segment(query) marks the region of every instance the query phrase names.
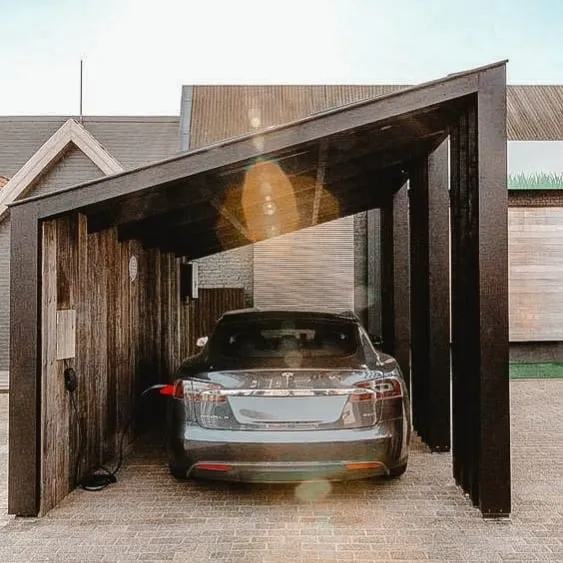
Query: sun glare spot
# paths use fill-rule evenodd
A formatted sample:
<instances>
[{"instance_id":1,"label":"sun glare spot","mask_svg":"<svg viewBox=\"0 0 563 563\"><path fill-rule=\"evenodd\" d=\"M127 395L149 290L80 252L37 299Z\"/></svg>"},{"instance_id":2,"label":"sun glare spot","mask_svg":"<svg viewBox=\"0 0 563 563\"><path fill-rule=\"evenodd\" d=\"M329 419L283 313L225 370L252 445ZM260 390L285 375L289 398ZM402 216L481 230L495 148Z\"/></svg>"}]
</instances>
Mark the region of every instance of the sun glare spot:
<instances>
[{"instance_id":1,"label":"sun glare spot","mask_svg":"<svg viewBox=\"0 0 563 563\"><path fill-rule=\"evenodd\" d=\"M259 160L247 170L242 190L242 205L247 231L255 242L276 236L284 232L289 232L299 228L299 217L294 187L285 173L277 163L266 160Z\"/></svg>"},{"instance_id":2,"label":"sun glare spot","mask_svg":"<svg viewBox=\"0 0 563 563\"><path fill-rule=\"evenodd\" d=\"M253 143L256 149L260 151L264 150L265 143L264 138L262 135L258 135L253 138Z\"/></svg>"},{"instance_id":3,"label":"sun glare spot","mask_svg":"<svg viewBox=\"0 0 563 563\"><path fill-rule=\"evenodd\" d=\"M255 129L259 128L261 125L261 119L260 112L259 108L250 108L248 111L248 116L250 123L251 127Z\"/></svg>"},{"instance_id":4,"label":"sun glare spot","mask_svg":"<svg viewBox=\"0 0 563 563\"><path fill-rule=\"evenodd\" d=\"M322 480L306 481L298 485L295 490L295 494L296 498L304 502L318 502L326 498L330 493L332 489L331 483L327 480L321 479Z\"/></svg>"}]
</instances>

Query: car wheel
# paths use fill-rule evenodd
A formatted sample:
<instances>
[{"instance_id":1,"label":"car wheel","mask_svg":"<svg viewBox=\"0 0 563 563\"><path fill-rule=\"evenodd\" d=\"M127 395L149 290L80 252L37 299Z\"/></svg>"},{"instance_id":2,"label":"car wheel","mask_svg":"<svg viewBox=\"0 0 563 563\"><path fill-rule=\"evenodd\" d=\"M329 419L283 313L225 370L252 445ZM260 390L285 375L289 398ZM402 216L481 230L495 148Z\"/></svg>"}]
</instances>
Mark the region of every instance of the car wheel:
<instances>
[{"instance_id":1,"label":"car wheel","mask_svg":"<svg viewBox=\"0 0 563 563\"><path fill-rule=\"evenodd\" d=\"M185 467L176 465L170 463L169 466L169 471L172 476L176 479L180 481L184 481L187 480L187 470Z\"/></svg>"},{"instance_id":2,"label":"car wheel","mask_svg":"<svg viewBox=\"0 0 563 563\"><path fill-rule=\"evenodd\" d=\"M404 474L407 468L407 462L404 462L404 463L398 466L391 468L388 475L385 477L388 479L393 479L398 478Z\"/></svg>"}]
</instances>

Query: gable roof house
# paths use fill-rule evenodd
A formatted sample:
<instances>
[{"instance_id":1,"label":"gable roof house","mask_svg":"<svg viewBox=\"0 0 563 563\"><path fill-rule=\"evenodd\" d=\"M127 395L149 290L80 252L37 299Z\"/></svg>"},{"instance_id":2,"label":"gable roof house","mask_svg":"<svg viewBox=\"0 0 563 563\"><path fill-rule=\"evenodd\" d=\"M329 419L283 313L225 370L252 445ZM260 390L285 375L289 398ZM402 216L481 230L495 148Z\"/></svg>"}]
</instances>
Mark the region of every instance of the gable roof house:
<instances>
[{"instance_id":1,"label":"gable roof house","mask_svg":"<svg viewBox=\"0 0 563 563\"><path fill-rule=\"evenodd\" d=\"M179 118L175 116L155 117L84 117L81 123L73 117L47 116L0 116L0 373L8 371L9 326L10 217L8 205L17 200L33 195L43 194L136 167L174 155L179 150L178 139Z\"/></svg>"}]
</instances>

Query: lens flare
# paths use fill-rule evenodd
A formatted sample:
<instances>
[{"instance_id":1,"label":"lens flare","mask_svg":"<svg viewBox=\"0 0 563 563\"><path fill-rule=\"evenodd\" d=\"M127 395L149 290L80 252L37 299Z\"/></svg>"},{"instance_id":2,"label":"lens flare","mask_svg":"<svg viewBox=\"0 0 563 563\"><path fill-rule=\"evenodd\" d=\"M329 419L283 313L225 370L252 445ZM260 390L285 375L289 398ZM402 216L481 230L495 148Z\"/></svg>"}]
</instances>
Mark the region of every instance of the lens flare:
<instances>
[{"instance_id":1,"label":"lens flare","mask_svg":"<svg viewBox=\"0 0 563 563\"><path fill-rule=\"evenodd\" d=\"M318 182L318 178L297 174L288 176L277 161L260 158L246 169L243 180L233 177L233 183L225 191L222 201L216 205L218 216L216 224L216 236L224 250L248 244L247 242L269 244L268 239L279 237L274 244L279 257L290 255L300 240L298 230L324 222L339 218L340 212L338 200Z\"/></svg>"},{"instance_id":2,"label":"lens flare","mask_svg":"<svg viewBox=\"0 0 563 563\"><path fill-rule=\"evenodd\" d=\"M265 141L263 136L262 135L258 135L254 137L253 138L253 143L256 149L260 151L263 151L265 146Z\"/></svg>"},{"instance_id":3,"label":"lens flare","mask_svg":"<svg viewBox=\"0 0 563 563\"><path fill-rule=\"evenodd\" d=\"M295 490L295 494L296 498L304 502L318 502L326 498L330 493L332 489L332 485L328 480L320 479L321 480L310 481L306 481L298 485Z\"/></svg>"},{"instance_id":4,"label":"lens flare","mask_svg":"<svg viewBox=\"0 0 563 563\"><path fill-rule=\"evenodd\" d=\"M278 234L295 230L300 227L296 196L292 183L285 173L277 163L265 160L259 160L247 170L242 190L242 206L247 230L254 242L270 238L274 232Z\"/></svg>"},{"instance_id":5,"label":"lens flare","mask_svg":"<svg viewBox=\"0 0 563 563\"><path fill-rule=\"evenodd\" d=\"M248 110L248 116L250 124L252 128L256 129L260 127L262 122L261 117L261 113L259 108L253 107Z\"/></svg>"}]
</instances>

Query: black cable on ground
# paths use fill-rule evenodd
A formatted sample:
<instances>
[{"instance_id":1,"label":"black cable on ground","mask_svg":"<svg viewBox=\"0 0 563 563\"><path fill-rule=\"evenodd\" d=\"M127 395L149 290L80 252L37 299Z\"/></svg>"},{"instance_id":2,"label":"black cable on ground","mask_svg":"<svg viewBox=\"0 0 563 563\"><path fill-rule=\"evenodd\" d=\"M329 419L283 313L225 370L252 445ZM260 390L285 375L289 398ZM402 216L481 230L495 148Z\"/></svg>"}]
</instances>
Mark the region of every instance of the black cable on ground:
<instances>
[{"instance_id":1,"label":"black cable on ground","mask_svg":"<svg viewBox=\"0 0 563 563\"><path fill-rule=\"evenodd\" d=\"M79 480L79 470L81 462L84 456L86 431L84 427L84 420L78 410L74 396L74 391L69 391L72 408L77 419L79 438L78 452L75 467L75 483L88 491L100 491L109 485L117 481L116 475L123 463L123 448L124 440L131 424L133 422L136 411L141 399L150 392L154 390L163 388L165 384L156 384L145 389L139 396L133 407L131 414L124 427L119 442L117 463L112 470L102 465L92 468Z\"/></svg>"}]
</instances>

